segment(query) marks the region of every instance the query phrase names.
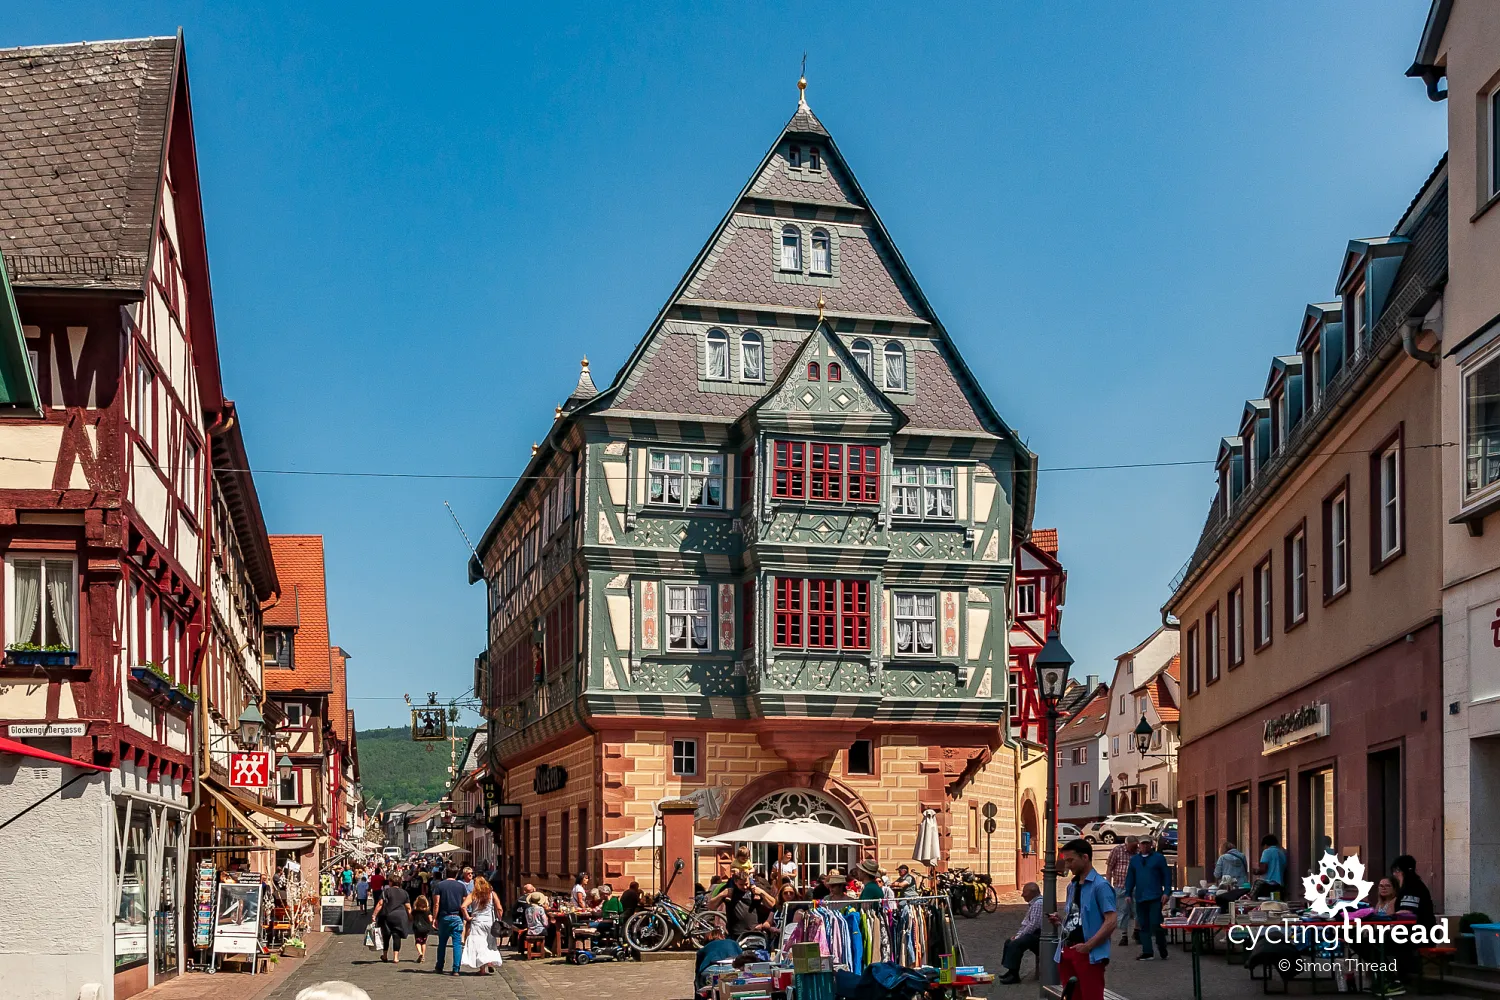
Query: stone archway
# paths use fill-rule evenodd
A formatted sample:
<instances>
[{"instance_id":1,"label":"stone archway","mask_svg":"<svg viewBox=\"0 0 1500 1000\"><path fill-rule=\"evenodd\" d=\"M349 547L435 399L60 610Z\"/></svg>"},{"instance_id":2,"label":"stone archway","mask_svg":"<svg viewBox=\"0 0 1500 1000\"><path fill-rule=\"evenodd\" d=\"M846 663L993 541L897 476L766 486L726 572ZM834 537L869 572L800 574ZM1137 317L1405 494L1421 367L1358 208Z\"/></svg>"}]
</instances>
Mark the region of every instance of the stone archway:
<instances>
[{"instance_id":1,"label":"stone archway","mask_svg":"<svg viewBox=\"0 0 1500 1000\"><path fill-rule=\"evenodd\" d=\"M1041 852L1042 842L1039 835L1039 813L1035 797L1031 790L1027 789L1023 794L1019 816L1019 834L1017 842L1016 884L1017 890L1028 882L1037 880L1041 872Z\"/></svg>"}]
</instances>

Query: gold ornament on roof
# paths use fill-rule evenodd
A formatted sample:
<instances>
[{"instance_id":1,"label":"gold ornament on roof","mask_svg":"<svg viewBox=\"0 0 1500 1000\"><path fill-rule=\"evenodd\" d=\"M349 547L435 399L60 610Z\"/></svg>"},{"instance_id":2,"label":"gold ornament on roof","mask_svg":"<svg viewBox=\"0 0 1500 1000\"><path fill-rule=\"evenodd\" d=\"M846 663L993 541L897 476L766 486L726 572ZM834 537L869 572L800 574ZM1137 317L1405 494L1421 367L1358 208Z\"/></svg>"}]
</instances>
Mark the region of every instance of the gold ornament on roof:
<instances>
[{"instance_id":1,"label":"gold ornament on roof","mask_svg":"<svg viewBox=\"0 0 1500 1000\"><path fill-rule=\"evenodd\" d=\"M820 296L817 302L818 317L819 323L823 322L824 318L825 302L824 298Z\"/></svg>"}]
</instances>

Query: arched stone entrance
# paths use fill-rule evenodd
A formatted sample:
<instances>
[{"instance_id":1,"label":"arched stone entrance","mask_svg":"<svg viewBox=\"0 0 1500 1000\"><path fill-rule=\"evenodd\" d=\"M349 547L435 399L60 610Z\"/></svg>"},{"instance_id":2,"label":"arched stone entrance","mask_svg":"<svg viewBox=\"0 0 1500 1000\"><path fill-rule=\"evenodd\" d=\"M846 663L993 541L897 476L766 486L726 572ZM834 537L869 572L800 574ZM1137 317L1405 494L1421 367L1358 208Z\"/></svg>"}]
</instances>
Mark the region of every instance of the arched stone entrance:
<instances>
[{"instance_id":1,"label":"arched stone entrance","mask_svg":"<svg viewBox=\"0 0 1500 1000\"><path fill-rule=\"evenodd\" d=\"M1039 835L1038 811L1034 797L1028 789L1023 798L1020 811L1020 827L1017 848L1016 883L1018 888L1030 881L1038 881L1041 869L1041 850L1042 844Z\"/></svg>"},{"instance_id":2,"label":"arched stone entrance","mask_svg":"<svg viewBox=\"0 0 1500 1000\"><path fill-rule=\"evenodd\" d=\"M836 847L813 845L793 845L799 867L799 880L803 884L831 866L845 869L867 855L878 858L878 836L873 819L864 801L853 789L823 773L785 770L765 775L743 787L726 806L717 826L717 830L730 830L759 824L775 818L809 818L871 837L858 846ZM770 865L779 858L774 852L777 845L752 845L752 862L770 874Z\"/></svg>"}]
</instances>

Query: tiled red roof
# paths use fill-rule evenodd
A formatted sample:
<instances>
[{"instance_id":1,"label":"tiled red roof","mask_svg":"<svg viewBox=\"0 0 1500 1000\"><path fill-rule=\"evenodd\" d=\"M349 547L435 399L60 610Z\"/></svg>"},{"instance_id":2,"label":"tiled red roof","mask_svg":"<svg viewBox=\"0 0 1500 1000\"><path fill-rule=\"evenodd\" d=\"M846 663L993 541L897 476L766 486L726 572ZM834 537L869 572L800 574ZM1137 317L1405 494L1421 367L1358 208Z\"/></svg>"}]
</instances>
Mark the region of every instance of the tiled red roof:
<instances>
[{"instance_id":1,"label":"tiled red roof","mask_svg":"<svg viewBox=\"0 0 1500 1000\"><path fill-rule=\"evenodd\" d=\"M1029 541L1038 548L1050 555L1056 555L1058 551L1058 529L1033 528Z\"/></svg>"},{"instance_id":2,"label":"tiled red roof","mask_svg":"<svg viewBox=\"0 0 1500 1000\"><path fill-rule=\"evenodd\" d=\"M339 646L332 646L329 651L332 673L332 691L329 701L329 720L336 737L347 744L349 739L347 700L347 656Z\"/></svg>"},{"instance_id":3,"label":"tiled red roof","mask_svg":"<svg viewBox=\"0 0 1500 1000\"><path fill-rule=\"evenodd\" d=\"M327 610L323 539L321 535L271 535L270 543L281 590L279 597L264 607L264 622L269 627L289 627L294 629L293 670L268 670L263 673L267 691L294 691L333 692L333 676Z\"/></svg>"},{"instance_id":4,"label":"tiled red roof","mask_svg":"<svg viewBox=\"0 0 1500 1000\"><path fill-rule=\"evenodd\" d=\"M1180 721L1180 713L1166 678L1170 676L1174 681L1179 679L1180 660L1179 656L1174 656L1167 666L1146 685L1146 692L1149 696L1159 718L1165 723L1174 723Z\"/></svg>"},{"instance_id":5,"label":"tiled red roof","mask_svg":"<svg viewBox=\"0 0 1500 1000\"><path fill-rule=\"evenodd\" d=\"M1059 742L1069 742L1103 735L1107 727L1109 713L1108 686L1100 685L1089 698L1059 730L1057 738Z\"/></svg>"},{"instance_id":6,"label":"tiled red roof","mask_svg":"<svg viewBox=\"0 0 1500 1000\"><path fill-rule=\"evenodd\" d=\"M1174 655L1164 669L1164 672L1168 674L1172 679L1180 681L1180 655Z\"/></svg>"}]
</instances>

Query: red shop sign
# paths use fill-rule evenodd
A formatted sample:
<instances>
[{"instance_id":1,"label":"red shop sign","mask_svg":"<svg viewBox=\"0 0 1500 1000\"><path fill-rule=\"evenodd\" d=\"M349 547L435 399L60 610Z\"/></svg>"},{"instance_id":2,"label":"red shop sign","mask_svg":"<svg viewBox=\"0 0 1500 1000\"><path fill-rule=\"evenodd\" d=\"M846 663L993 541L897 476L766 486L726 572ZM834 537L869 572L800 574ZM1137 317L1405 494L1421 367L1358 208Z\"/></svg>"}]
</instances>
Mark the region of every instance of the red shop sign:
<instances>
[{"instance_id":1,"label":"red shop sign","mask_svg":"<svg viewBox=\"0 0 1500 1000\"><path fill-rule=\"evenodd\" d=\"M271 755L269 751L235 751L230 753L230 785L234 787L259 788L268 788L271 762Z\"/></svg>"}]
</instances>

